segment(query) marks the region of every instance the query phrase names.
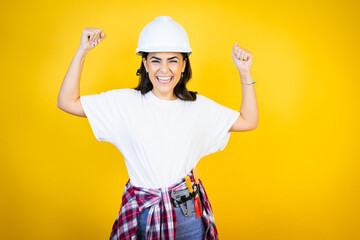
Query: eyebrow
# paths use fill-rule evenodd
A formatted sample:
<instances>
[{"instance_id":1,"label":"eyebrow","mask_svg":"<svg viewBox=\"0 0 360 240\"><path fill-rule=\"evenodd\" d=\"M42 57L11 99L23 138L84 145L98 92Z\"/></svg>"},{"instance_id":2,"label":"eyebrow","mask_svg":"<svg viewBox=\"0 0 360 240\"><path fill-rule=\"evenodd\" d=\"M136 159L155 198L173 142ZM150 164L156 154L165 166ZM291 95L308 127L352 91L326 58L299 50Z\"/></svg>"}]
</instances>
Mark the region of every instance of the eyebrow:
<instances>
[{"instance_id":1,"label":"eyebrow","mask_svg":"<svg viewBox=\"0 0 360 240\"><path fill-rule=\"evenodd\" d=\"M160 60L162 59L154 56L153 55L150 59L151 61L152 58ZM174 56L169 58L168 59L168 60L175 59L175 58L180 59L176 56Z\"/></svg>"}]
</instances>

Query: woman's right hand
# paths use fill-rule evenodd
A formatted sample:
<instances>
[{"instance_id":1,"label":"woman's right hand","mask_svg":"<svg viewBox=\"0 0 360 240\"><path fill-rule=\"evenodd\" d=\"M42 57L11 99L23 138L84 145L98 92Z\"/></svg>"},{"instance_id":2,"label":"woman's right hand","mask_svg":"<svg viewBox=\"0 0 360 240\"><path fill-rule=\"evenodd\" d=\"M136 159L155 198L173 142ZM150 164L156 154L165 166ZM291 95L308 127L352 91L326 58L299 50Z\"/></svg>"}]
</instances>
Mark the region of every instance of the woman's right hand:
<instances>
[{"instance_id":1,"label":"woman's right hand","mask_svg":"<svg viewBox=\"0 0 360 240\"><path fill-rule=\"evenodd\" d=\"M106 35L102 32L103 30L99 28L96 28L86 27L82 32L81 40L79 48L80 49L86 52L88 52L92 49L99 43L104 39L106 38Z\"/></svg>"}]
</instances>

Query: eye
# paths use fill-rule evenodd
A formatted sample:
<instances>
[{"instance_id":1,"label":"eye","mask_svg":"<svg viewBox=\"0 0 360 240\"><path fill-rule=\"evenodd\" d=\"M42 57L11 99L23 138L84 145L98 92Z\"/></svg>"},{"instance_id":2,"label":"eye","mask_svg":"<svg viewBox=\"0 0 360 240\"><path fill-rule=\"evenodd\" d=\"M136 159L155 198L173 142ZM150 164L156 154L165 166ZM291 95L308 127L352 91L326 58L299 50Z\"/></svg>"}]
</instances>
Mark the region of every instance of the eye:
<instances>
[{"instance_id":1,"label":"eye","mask_svg":"<svg viewBox=\"0 0 360 240\"><path fill-rule=\"evenodd\" d=\"M155 60L151 61L154 62L159 63L159 61Z\"/></svg>"},{"instance_id":2,"label":"eye","mask_svg":"<svg viewBox=\"0 0 360 240\"><path fill-rule=\"evenodd\" d=\"M177 62L176 60L175 60L171 61L170 62L178 63Z\"/></svg>"}]
</instances>

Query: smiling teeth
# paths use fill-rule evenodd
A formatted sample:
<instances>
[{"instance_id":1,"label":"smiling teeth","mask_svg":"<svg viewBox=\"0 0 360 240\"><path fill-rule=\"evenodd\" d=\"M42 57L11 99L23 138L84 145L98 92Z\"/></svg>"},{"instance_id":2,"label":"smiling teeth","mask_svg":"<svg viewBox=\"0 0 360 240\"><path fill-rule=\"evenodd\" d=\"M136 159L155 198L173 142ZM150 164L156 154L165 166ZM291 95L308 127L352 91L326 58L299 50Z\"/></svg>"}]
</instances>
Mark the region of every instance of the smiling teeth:
<instances>
[{"instance_id":1,"label":"smiling teeth","mask_svg":"<svg viewBox=\"0 0 360 240\"><path fill-rule=\"evenodd\" d=\"M165 82L169 82L171 80L171 76L170 78L163 78L157 77L159 81Z\"/></svg>"}]
</instances>

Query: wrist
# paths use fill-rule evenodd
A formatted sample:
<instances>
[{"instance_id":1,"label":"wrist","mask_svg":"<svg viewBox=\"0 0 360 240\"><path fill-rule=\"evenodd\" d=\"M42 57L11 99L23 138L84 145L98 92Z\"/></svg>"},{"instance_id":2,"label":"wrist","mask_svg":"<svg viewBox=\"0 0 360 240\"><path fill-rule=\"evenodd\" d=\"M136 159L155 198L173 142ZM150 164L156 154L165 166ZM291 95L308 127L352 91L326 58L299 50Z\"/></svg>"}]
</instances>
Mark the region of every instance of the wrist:
<instances>
[{"instance_id":1,"label":"wrist","mask_svg":"<svg viewBox=\"0 0 360 240\"><path fill-rule=\"evenodd\" d=\"M251 76L251 74L250 70L248 71L242 71L238 70L239 74L242 79L245 78L243 79L248 78L252 77Z\"/></svg>"},{"instance_id":2,"label":"wrist","mask_svg":"<svg viewBox=\"0 0 360 240\"><path fill-rule=\"evenodd\" d=\"M80 57L85 57L89 51L87 51L81 48L78 48L77 52L76 53L76 54L82 56Z\"/></svg>"},{"instance_id":3,"label":"wrist","mask_svg":"<svg viewBox=\"0 0 360 240\"><path fill-rule=\"evenodd\" d=\"M241 73L239 70L240 79L242 84L251 84L253 82L250 71L246 72L242 71Z\"/></svg>"},{"instance_id":4,"label":"wrist","mask_svg":"<svg viewBox=\"0 0 360 240\"><path fill-rule=\"evenodd\" d=\"M246 83L248 82L241 82L242 85L253 85L257 82L252 82Z\"/></svg>"}]
</instances>

